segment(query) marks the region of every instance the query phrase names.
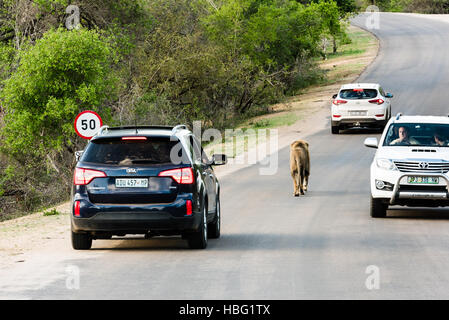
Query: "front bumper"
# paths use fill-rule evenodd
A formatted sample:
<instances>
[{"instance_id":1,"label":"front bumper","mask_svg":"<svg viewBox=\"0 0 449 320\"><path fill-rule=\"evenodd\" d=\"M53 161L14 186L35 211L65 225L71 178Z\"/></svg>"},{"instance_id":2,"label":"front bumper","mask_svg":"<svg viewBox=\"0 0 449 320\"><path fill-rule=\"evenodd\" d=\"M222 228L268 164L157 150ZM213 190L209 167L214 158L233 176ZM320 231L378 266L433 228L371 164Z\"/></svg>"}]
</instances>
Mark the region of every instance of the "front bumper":
<instances>
[{"instance_id":1,"label":"front bumper","mask_svg":"<svg viewBox=\"0 0 449 320\"><path fill-rule=\"evenodd\" d=\"M410 172L390 171L379 168L373 163L371 167L371 193L373 198L381 198L391 205L413 205L418 206L449 205L449 178L446 174L440 173ZM423 185L407 184L407 177L439 177L439 185ZM393 185L392 190L379 190L376 186L376 179Z\"/></svg>"},{"instance_id":2,"label":"front bumper","mask_svg":"<svg viewBox=\"0 0 449 320\"><path fill-rule=\"evenodd\" d=\"M449 200L449 180L447 176L443 174L427 173L426 174L420 173L402 173L398 178L392 193L390 200L390 204L393 205L397 203L398 199L408 199L431 200ZM437 177L443 180L446 184L445 191L439 191L432 190L427 186L422 186L422 190L408 191L402 191L400 181L405 177L423 177L421 176L430 177Z\"/></svg>"}]
</instances>

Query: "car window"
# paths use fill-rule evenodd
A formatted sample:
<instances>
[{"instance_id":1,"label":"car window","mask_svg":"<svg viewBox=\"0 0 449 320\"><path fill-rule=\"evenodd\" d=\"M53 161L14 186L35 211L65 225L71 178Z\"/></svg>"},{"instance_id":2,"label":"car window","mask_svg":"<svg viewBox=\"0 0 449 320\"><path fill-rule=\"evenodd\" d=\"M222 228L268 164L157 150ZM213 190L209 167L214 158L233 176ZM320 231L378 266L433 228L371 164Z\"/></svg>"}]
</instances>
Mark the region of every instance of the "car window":
<instances>
[{"instance_id":1,"label":"car window","mask_svg":"<svg viewBox=\"0 0 449 320\"><path fill-rule=\"evenodd\" d=\"M355 89L349 89L341 90L340 93L340 97L343 99L351 100L364 99L372 99L377 97L378 93L376 89L361 89L357 88Z\"/></svg>"},{"instance_id":2,"label":"car window","mask_svg":"<svg viewBox=\"0 0 449 320\"><path fill-rule=\"evenodd\" d=\"M415 146L438 147L449 147L449 124L404 123L399 124L391 124L388 130L384 141L383 146Z\"/></svg>"},{"instance_id":3,"label":"car window","mask_svg":"<svg viewBox=\"0 0 449 320\"><path fill-rule=\"evenodd\" d=\"M172 141L168 138L147 138L147 140L124 141L120 138L106 138L92 141L89 144L80 161L92 163L115 165L140 165L163 164L172 163L171 154L172 149L177 145L179 141ZM178 148L178 157L184 161L188 161L182 151L182 148Z\"/></svg>"},{"instance_id":4,"label":"car window","mask_svg":"<svg viewBox=\"0 0 449 320\"><path fill-rule=\"evenodd\" d=\"M201 163L201 149L193 136L190 136L189 143L190 141L190 146L191 150L192 158L196 164L197 164Z\"/></svg>"},{"instance_id":5,"label":"car window","mask_svg":"<svg viewBox=\"0 0 449 320\"><path fill-rule=\"evenodd\" d=\"M200 142L194 137L192 137L193 145L193 147L195 155L194 157L197 163L209 164L209 160L206 153L205 152L201 146Z\"/></svg>"}]
</instances>

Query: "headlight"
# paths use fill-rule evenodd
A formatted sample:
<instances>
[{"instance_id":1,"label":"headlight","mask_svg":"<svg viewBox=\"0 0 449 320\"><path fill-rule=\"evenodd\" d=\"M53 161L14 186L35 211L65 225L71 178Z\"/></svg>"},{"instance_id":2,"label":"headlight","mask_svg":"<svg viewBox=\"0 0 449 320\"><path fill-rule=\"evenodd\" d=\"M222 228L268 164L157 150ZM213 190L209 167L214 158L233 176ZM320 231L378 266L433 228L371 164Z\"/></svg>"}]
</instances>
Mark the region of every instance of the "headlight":
<instances>
[{"instance_id":1,"label":"headlight","mask_svg":"<svg viewBox=\"0 0 449 320\"><path fill-rule=\"evenodd\" d=\"M387 159L377 159L376 161L377 167L387 170L397 170L397 169L395 165L391 160Z\"/></svg>"}]
</instances>

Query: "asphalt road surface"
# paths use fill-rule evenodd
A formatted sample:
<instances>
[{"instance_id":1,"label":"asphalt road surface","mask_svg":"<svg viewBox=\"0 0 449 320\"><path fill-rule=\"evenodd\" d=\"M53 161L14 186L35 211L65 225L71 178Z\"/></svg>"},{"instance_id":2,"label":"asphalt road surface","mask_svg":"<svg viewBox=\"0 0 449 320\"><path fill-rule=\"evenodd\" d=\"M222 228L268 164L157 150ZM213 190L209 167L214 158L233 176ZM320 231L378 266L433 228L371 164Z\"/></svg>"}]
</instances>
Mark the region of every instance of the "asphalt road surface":
<instances>
[{"instance_id":1,"label":"asphalt road surface","mask_svg":"<svg viewBox=\"0 0 449 320\"><path fill-rule=\"evenodd\" d=\"M223 231L221 240L210 240L208 249L203 251L188 250L184 241L174 238L143 241L97 241L89 252L72 252L69 259L55 250L41 256L40 263L32 268L18 265L16 269L0 276L0 297L46 299L314 299L406 299L449 298L449 211L442 209L416 209L392 208L387 219L372 219L369 215L369 167L375 151L363 146L364 138L379 134L362 130L347 131L339 135L330 135L329 123L326 129L305 138L311 143L312 169L310 190L305 197L294 198L289 170L289 149L280 150L278 175L260 177L257 165L222 178ZM373 30L382 42L379 57L358 80L381 83L386 90L395 94L392 113L443 115L449 114L449 58L449 24L413 16L381 14L380 30ZM80 273L79 289L69 290L67 275ZM379 288L366 286L366 282L376 275L372 270L379 271ZM365 18L357 17L353 24L365 26ZM329 122L328 116L321 121Z\"/></svg>"}]
</instances>

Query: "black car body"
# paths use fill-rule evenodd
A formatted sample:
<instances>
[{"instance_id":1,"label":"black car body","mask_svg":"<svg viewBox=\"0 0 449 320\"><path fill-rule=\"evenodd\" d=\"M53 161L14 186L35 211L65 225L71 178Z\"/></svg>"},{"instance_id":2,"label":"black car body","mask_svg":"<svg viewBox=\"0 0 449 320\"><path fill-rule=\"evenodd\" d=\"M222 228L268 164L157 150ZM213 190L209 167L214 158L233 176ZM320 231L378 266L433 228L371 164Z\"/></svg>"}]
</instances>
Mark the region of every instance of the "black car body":
<instances>
[{"instance_id":1,"label":"black car body","mask_svg":"<svg viewBox=\"0 0 449 320\"><path fill-rule=\"evenodd\" d=\"M127 234L144 234L148 237L163 235L182 235L192 248L206 248L208 238L218 238L220 234L220 186L211 166L227 163L225 155L214 155L212 162L208 159L196 137L184 126L170 127L138 127L102 128L96 136L92 138L79 160L75 170L72 196L73 212L71 219L72 231L72 244L75 249L90 249L93 239L108 239L114 235L123 236Z\"/></svg>"}]
</instances>

